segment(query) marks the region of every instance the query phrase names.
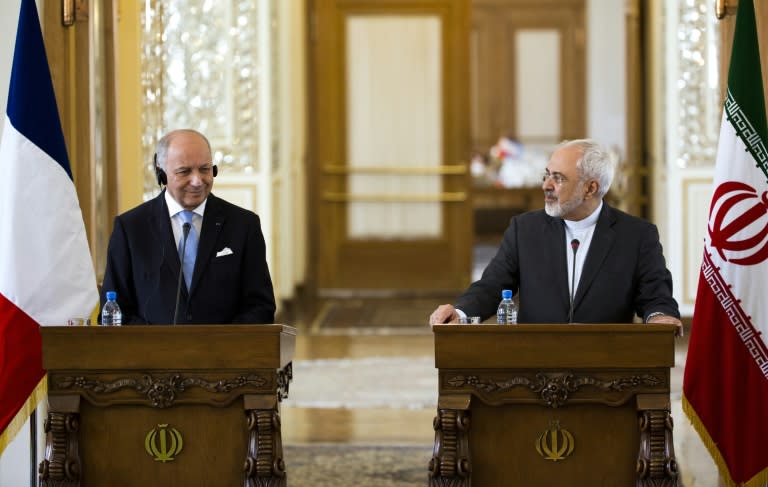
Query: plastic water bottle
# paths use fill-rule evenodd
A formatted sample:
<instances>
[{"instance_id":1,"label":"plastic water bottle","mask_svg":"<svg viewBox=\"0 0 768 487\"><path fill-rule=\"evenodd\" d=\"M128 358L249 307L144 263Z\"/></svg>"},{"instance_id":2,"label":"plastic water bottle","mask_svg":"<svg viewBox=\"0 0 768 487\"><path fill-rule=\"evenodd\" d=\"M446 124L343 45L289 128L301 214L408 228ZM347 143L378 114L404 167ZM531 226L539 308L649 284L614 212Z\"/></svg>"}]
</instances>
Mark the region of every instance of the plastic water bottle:
<instances>
[{"instance_id":1,"label":"plastic water bottle","mask_svg":"<svg viewBox=\"0 0 768 487\"><path fill-rule=\"evenodd\" d=\"M122 314L116 299L116 291L107 291L106 296L107 300L102 308L101 321L102 326L120 326L122 321Z\"/></svg>"},{"instance_id":2,"label":"plastic water bottle","mask_svg":"<svg viewBox=\"0 0 768 487\"><path fill-rule=\"evenodd\" d=\"M512 298L514 293L510 290L502 290L502 299L497 310L497 324L517 324L517 307Z\"/></svg>"}]
</instances>

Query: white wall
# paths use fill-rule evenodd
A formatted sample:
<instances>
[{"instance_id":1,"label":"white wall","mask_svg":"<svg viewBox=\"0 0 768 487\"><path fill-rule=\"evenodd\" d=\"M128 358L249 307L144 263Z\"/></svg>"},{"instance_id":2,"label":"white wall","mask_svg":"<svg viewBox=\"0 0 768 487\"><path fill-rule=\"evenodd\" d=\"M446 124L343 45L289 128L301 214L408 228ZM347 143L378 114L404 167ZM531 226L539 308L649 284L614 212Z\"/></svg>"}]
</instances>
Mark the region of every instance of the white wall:
<instances>
[{"instance_id":1,"label":"white wall","mask_svg":"<svg viewBox=\"0 0 768 487\"><path fill-rule=\"evenodd\" d=\"M7 99L13 55L18 18L21 0L3 0L0 4L0 106L2 106L4 115L7 105ZM5 116L0 119L0 133L2 133Z\"/></svg>"},{"instance_id":2,"label":"white wall","mask_svg":"<svg viewBox=\"0 0 768 487\"><path fill-rule=\"evenodd\" d=\"M588 136L607 146L615 146L619 148L623 157L626 153L626 63L625 2L613 0L588 0L587 5L587 32L594 35L588 35L587 44L587 78Z\"/></svg>"}]
</instances>

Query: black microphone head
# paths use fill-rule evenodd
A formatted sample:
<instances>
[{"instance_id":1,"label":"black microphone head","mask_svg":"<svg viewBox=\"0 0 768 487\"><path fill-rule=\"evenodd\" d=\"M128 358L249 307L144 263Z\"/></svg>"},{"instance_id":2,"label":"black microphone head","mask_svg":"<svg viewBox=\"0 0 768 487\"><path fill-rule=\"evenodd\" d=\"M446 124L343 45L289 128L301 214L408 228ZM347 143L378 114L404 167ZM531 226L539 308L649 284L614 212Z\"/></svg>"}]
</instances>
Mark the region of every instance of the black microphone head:
<instances>
[{"instance_id":1,"label":"black microphone head","mask_svg":"<svg viewBox=\"0 0 768 487\"><path fill-rule=\"evenodd\" d=\"M182 228L183 232L183 236L186 238L188 235L190 231L191 227L191 223L187 222L184 222Z\"/></svg>"},{"instance_id":2,"label":"black microphone head","mask_svg":"<svg viewBox=\"0 0 768 487\"><path fill-rule=\"evenodd\" d=\"M574 252L578 250L580 243L580 241L579 240L574 238L570 243L572 248Z\"/></svg>"}]
</instances>

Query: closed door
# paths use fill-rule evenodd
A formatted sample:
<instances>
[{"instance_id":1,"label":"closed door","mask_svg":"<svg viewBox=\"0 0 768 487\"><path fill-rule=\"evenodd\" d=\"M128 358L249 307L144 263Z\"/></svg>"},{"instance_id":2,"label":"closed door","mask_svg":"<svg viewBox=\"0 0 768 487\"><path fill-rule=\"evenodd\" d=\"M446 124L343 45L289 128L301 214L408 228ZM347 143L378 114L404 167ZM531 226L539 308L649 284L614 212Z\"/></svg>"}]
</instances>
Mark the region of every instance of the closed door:
<instances>
[{"instance_id":1,"label":"closed door","mask_svg":"<svg viewBox=\"0 0 768 487\"><path fill-rule=\"evenodd\" d=\"M311 123L312 141L310 153L313 243L315 274L320 293L341 290L363 293L367 290L457 290L467 286L470 274L472 229L466 160L468 152L468 3L464 0L401 1L373 0L316 0L310 7L311 76Z\"/></svg>"}]
</instances>

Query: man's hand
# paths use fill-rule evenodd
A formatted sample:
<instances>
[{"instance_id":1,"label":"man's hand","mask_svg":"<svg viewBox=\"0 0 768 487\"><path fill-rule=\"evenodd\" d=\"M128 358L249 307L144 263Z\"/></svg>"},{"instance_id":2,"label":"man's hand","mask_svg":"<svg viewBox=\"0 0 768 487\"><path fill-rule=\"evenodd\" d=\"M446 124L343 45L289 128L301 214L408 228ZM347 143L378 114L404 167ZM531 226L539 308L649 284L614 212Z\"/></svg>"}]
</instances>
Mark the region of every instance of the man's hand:
<instances>
[{"instance_id":1,"label":"man's hand","mask_svg":"<svg viewBox=\"0 0 768 487\"><path fill-rule=\"evenodd\" d=\"M672 316L662 314L658 314L651 317L648 321L648 323L665 324L672 324L678 327L676 334L676 336L683 337L683 326L682 321Z\"/></svg>"},{"instance_id":2,"label":"man's hand","mask_svg":"<svg viewBox=\"0 0 768 487\"><path fill-rule=\"evenodd\" d=\"M443 304L438 307L429 317L429 325L448 323L458 322L459 316L455 309L453 305L447 304Z\"/></svg>"}]
</instances>

